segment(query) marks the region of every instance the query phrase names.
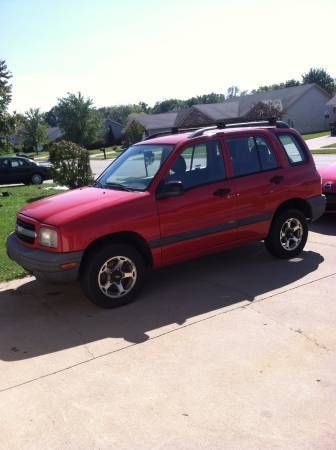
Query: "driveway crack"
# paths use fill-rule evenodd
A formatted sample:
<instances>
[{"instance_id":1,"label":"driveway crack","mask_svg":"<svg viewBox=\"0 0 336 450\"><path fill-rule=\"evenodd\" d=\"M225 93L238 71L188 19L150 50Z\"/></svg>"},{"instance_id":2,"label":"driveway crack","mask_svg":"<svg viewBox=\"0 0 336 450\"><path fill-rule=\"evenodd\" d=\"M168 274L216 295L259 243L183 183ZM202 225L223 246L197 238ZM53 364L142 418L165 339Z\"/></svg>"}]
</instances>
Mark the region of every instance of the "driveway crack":
<instances>
[{"instance_id":1,"label":"driveway crack","mask_svg":"<svg viewBox=\"0 0 336 450\"><path fill-rule=\"evenodd\" d=\"M68 328L78 336L81 343L84 348L89 355L91 360L92 359L96 358L95 357L94 353L91 351L83 337L82 333L78 330L76 328L72 327L68 321L64 320L64 317L62 316L53 308L51 306L48 302L44 302L44 306L56 317L63 320Z\"/></svg>"},{"instance_id":2,"label":"driveway crack","mask_svg":"<svg viewBox=\"0 0 336 450\"><path fill-rule=\"evenodd\" d=\"M300 335L315 346L319 348L328 352L332 351L332 350L321 343L316 339L306 334L305 333L302 329L289 326L289 327L286 328L291 331ZM265 316L267 319L280 326L287 326L282 322L280 322L271 317L264 312L254 308L252 304L246 306L246 309L250 309L254 312L261 315Z\"/></svg>"}]
</instances>

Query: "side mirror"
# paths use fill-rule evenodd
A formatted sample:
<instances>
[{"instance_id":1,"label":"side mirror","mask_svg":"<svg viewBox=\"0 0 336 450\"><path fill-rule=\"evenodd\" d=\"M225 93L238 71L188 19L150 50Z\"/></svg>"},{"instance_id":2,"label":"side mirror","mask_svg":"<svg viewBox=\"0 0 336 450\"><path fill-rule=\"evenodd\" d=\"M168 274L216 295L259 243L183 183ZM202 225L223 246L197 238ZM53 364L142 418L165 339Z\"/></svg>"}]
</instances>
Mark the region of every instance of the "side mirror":
<instances>
[{"instance_id":1,"label":"side mirror","mask_svg":"<svg viewBox=\"0 0 336 450\"><path fill-rule=\"evenodd\" d=\"M181 181L168 181L161 184L160 184L156 192L156 198L159 199L163 199L183 195L184 191L183 185Z\"/></svg>"}]
</instances>

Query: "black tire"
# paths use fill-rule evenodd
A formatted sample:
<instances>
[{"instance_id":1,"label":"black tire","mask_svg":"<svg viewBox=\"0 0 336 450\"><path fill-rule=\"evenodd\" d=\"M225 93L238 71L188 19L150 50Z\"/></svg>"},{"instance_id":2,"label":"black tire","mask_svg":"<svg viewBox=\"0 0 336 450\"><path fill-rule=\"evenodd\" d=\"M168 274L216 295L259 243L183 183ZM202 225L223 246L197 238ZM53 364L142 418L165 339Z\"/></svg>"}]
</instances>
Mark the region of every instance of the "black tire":
<instances>
[{"instance_id":1,"label":"black tire","mask_svg":"<svg viewBox=\"0 0 336 450\"><path fill-rule=\"evenodd\" d=\"M30 182L31 184L36 185L42 184L43 180L43 176L42 178L41 174L35 173L31 176Z\"/></svg>"},{"instance_id":2,"label":"black tire","mask_svg":"<svg viewBox=\"0 0 336 450\"><path fill-rule=\"evenodd\" d=\"M292 209L288 209L279 213L274 217L268 236L265 241L265 245L268 251L275 257L283 259L289 259L294 257L301 253L306 243L308 236L308 229L306 217L304 215L300 210ZM295 228L294 224L300 224L301 229L296 232L292 232ZM291 222L290 219L294 219Z\"/></svg>"},{"instance_id":3,"label":"black tire","mask_svg":"<svg viewBox=\"0 0 336 450\"><path fill-rule=\"evenodd\" d=\"M92 302L101 307L106 308L112 308L122 306L133 301L139 293L143 283L145 272L145 264L143 259L139 252L131 246L124 244L111 244L100 247L89 252L85 258L81 272L80 281L81 287L84 293ZM134 278L123 278L122 273L126 270L131 270L131 273L136 273L134 284L132 285ZM105 294L99 284L112 283ZM122 261L124 257L124 262L120 271L114 270L115 264ZM126 293L120 296L120 289L125 289ZM110 268L106 265L110 259ZM110 272L105 273L104 267Z\"/></svg>"}]
</instances>

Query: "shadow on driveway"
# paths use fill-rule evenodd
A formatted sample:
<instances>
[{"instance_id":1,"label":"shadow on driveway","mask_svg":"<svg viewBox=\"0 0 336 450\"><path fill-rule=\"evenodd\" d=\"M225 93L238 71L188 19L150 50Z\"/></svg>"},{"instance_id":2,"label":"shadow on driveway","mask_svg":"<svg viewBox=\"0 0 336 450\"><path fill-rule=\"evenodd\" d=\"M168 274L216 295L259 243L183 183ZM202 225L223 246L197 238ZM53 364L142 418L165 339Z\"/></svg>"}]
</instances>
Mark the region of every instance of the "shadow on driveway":
<instances>
[{"instance_id":1,"label":"shadow on driveway","mask_svg":"<svg viewBox=\"0 0 336 450\"><path fill-rule=\"evenodd\" d=\"M172 327L202 314L212 312L216 315L216 310L233 305L245 300L252 302L258 296L266 296L273 290L284 288L288 285L317 270L323 259L321 255L312 251L304 251L301 256L290 261L273 259L265 250L262 242L155 271L149 276L143 292L138 301L121 308L112 310L103 310L91 304L82 294L77 284L67 285L43 285L33 279L16 290L8 290L0 293L0 360L13 361L51 353L108 338L118 338L118 346L143 342L148 338L148 332L161 334L157 329L168 326Z\"/></svg>"},{"instance_id":2,"label":"shadow on driveway","mask_svg":"<svg viewBox=\"0 0 336 450\"><path fill-rule=\"evenodd\" d=\"M336 214L332 213L330 214L326 214L321 217L317 222L312 223L309 227L311 231L322 234L332 236L336 236Z\"/></svg>"}]
</instances>

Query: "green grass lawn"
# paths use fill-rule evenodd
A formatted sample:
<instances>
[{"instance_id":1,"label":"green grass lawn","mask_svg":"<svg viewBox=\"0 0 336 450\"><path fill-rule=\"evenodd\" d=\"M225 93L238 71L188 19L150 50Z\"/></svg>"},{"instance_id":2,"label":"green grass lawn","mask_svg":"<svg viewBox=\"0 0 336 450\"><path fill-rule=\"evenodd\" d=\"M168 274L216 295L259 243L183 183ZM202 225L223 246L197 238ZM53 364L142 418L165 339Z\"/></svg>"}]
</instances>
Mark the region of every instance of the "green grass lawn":
<instances>
[{"instance_id":1,"label":"green grass lawn","mask_svg":"<svg viewBox=\"0 0 336 450\"><path fill-rule=\"evenodd\" d=\"M40 186L20 186L0 188L0 193L7 192L13 194L7 197L0 196L0 281L6 281L24 276L26 271L8 258L5 247L6 237L14 230L16 219L16 212L26 204L42 197L46 197L59 192L51 189L49 190L45 190L46 187L52 187L52 184L44 184Z\"/></svg>"},{"instance_id":2,"label":"green grass lawn","mask_svg":"<svg viewBox=\"0 0 336 450\"><path fill-rule=\"evenodd\" d=\"M320 132L316 133L304 134L301 136L306 140L330 135L330 130L325 131Z\"/></svg>"},{"instance_id":3,"label":"green grass lawn","mask_svg":"<svg viewBox=\"0 0 336 450\"><path fill-rule=\"evenodd\" d=\"M311 150L311 153L314 154L336 154L336 149L327 149L321 148L323 149L315 149Z\"/></svg>"}]
</instances>

